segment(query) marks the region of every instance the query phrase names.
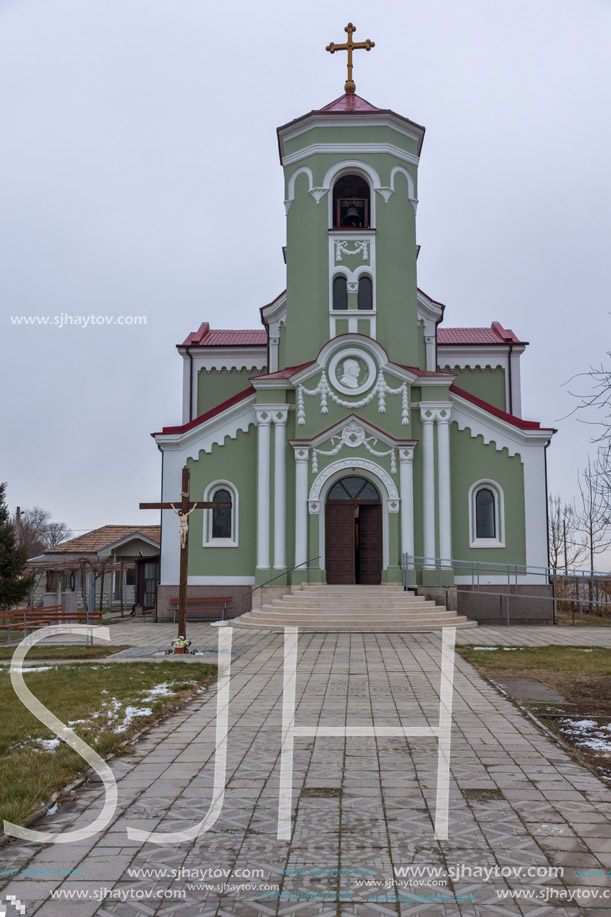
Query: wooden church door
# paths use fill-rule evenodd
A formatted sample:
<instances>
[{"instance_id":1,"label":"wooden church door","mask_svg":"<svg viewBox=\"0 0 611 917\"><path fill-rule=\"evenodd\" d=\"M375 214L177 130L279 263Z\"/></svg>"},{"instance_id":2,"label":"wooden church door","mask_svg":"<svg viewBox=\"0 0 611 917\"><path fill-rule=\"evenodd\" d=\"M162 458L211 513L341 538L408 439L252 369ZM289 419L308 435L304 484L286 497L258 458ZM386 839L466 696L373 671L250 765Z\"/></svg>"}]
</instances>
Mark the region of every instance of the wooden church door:
<instances>
[{"instance_id":1,"label":"wooden church door","mask_svg":"<svg viewBox=\"0 0 611 917\"><path fill-rule=\"evenodd\" d=\"M332 488L327 499L325 519L325 538L326 546L325 556L326 579L328 584L380 584L382 565L382 509L377 491L371 483L361 478L349 477L341 480Z\"/></svg>"},{"instance_id":2,"label":"wooden church door","mask_svg":"<svg viewBox=\"0 0 611 917\"><path fill-rule=\"evenodd\" d=\"M359 524L358 533L359 537L358 554L358 582L362 584L381 584L382 556L382 517L380 504L359 506Z\"/></svg>"},{"instance_id":3,"label":"wooden church door","mask_svg":"<svg viewBox=\"0 0 611 917\"><path fill-rule=\"evenodd\" d=\"M355 505L351 503L328 503L326 510L326 561L327 583L332 584L353 584L355 580Z\"/></svg>"}]
</instances>

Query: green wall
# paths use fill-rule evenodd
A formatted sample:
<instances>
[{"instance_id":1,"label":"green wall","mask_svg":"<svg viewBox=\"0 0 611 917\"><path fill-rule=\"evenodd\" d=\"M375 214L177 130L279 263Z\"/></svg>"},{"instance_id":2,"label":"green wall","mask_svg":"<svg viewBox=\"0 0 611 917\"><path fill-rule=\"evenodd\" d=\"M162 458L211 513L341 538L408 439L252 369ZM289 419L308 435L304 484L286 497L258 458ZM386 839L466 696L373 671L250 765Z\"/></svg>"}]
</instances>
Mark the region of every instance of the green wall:
<instances>
[{"instance_id":1,"label":"green wall","mask_svg":"<svg viewBox=\"0 0 611 917\"><path fill-rule=\"evenodd\" d=\"M462 368L445 365L439 371L455 373L457 377L455 385L502 410L507 410L506 402L505 371L500 367L495 368L487 367Z\"/></svg>"},{"instance_id":2,"label":"green wall","mask_svg":"<svg viewBox=\"0 0 611 917\"><path fill-rule=\"evenodd\" d=\"M225 480L230 482L238 489L238 547L203 548L203 526L204 512L194 513L190 520L189 547L189 575L252 576L256 562L256 477L257 433L254 423L247 432L239 431L235 439L227 437L223 445L214 445L210 453L200 452L198 460L189 459L187 464L191 472L191 499L202 499L206 488L212 481Z\"/></svg>"},{"instance_id":3,"label":"green wall","mask_svg":"<svg viewBox=\"0 0 611 917\"><path fill-rule=\"evenodd\" d=\"M266 366L260 368L254 367L240 369L200 370L198 374L197 387L197 416L202 414L249 387L250 383L250 377L267 372Z\"/></svg>"}]
</instances>

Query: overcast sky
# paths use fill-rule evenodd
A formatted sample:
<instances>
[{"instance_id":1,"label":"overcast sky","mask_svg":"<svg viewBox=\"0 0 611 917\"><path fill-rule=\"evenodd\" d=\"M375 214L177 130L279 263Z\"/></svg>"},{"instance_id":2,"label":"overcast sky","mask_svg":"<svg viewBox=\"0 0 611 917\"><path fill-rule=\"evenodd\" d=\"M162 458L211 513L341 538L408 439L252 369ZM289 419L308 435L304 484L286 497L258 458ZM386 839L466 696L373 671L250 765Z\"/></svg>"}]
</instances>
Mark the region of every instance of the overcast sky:
<instances>
[{"instance_id":1,"label":"overcast sky","mask_svg":"<svg viewBox=\"0 0 611 917\"><path fill-rule=\"evenodd\" d=\"M575 406L563 382L604 358L609 345L611 162L611 4L606 0L394 0L291 3L277 2L216 4L189 0L0 0L0 278L2 321L0 479L8 481L9 505L42 505L77 531L112 523L155 523L155 514L138 511L138 502L159 497L160 456L149 433L181 420L181 361L174 347L204 320L216 327L259 327L259 307L283 290L285 220L275 127L342 95L346 55L328 55L325 44L342 41L349 18L358 26L357 39L374 39L375 50L354 55L357 92L376 106L393 109L427 127L419 174L419 286L446 305L446 325L488 325L495 319L531 343L522 359L524 416L561 428L549 451L550 488L569 499L577 492L576 474L587 458L592 428L562 418ZM11 325L10 315L145 315L146 327L28 327Z\"/></svg>"}]
</instances>

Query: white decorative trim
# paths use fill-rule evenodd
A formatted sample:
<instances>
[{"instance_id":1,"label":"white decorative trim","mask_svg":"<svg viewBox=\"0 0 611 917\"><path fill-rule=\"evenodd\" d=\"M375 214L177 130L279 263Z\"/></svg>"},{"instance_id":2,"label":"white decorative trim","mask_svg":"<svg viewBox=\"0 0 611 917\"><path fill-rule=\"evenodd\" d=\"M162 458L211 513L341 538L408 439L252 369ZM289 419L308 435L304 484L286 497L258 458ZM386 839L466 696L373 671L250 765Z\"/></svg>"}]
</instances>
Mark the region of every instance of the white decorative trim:
<instances>
[{"instance_id":1,"label":"white decorative trim","mask_svg":"<svg viewBox=\"0 0 611 917\"><path fill-rule=\"evenodd\" d=\"M312 470L314 474L318 473L318 455L325 456L332 456L338 454L344 447L357 448L362 445L371 454L378 458L390 456L391 460L391 474L396 474L397 470L395 448L384 451L378 451L375 447L378 443L378 437L367 434L364 428L354 420L343 427L340 433L335 434L330 437L332 447L329 451L318 448L312 448Z\"/></svg>"},{"instance_id":2,"label":"white decorative trim","mask_svg":"<svg viewBox=\"0 0 611 917\"><path fill-rule=\"evenodd\" d=\"M407 386L404 381L398 388L391 388L385 381L383 372L380 368L377 381L372 391L365 397L357 401L347 401L337 396L328 383L326 374L323 369L318 385L313 389L306 389L302 384L298 385L297 396L297 425L304 425L306 421L304 395L313 396L320 395L320 414L328 414L328 401L329 397L335 404L345 408L354 410L369 404L377 395L378 401L378 413L386 413L386 394L396 395L400 393L402 400L402 425L409 425L409 398Z\"/></svg>"},{"instance_id":3,"label":"white decorative trim","mask_svg":"<svg viewBox=\"0 0 611 917\"><path fill-rule=\"evenodd\" d=\"M417 143L421 141L424 135L424 128L392 112L343 112L336 114L328 112L312 113L307 116L280 128L278 132L280 144L281 160L284 165L285 161L285 143L317 127L333 128L338 127L390 127L398 133ZM402 149L404 156L418 156ZM322 144L326 149L330 145ZM377 150L382 145L376 145ZM291 153L286 156L296 155Z\"/></svg>"},{"instance_id":4,"label":"white decorative trim","mask_svg":"<svg viewBox=\"0 0 611 917\"><path fill-rule=\"evenodd\" d=\"M227 585L240 585L249 586L255 584L255 576L227 576L189 575L187 582L188 586ZM169 585L168 582L163 585Z\"/></svg>"},{"instance_id":5,"label":"white decorative trim","mask_svg":"<svg viewBox=\"0 0 611 917\"><path fill-rule=\"evenodd\" d=\"M472 437L482 436L484 443L494 443L497 450L501 451L506 448L510 456L516 454L521 455L532 446L541 447L552 438L553 433L552 429L522 429L492 414L453 392L450 392L450 399L454 405L452 418L457 424L460 430L469 429Z\"/></svg>"},{"instance_id":6,"label":"white decorative trim","mask_svg":"<svg viewBox=\"0 0 611 917\"><path fill-rule=\"evenodd\" d=\"M239 495L238 490L234 484L226 480L217 480L207 485L203 497L203 502L212 502L214 493L221 488L230 491L232 504L231 517L231 538L214 538L212 534L213 509L202 509L203 517L202 534L203 538L202 545L207 548L234 547L239 547Z\"/></svg>"},{"instance_id":7,"label":"white decorative trim","mask_svg":"<svg viewBox=\"0 0 611 917\"><path fill-rule=\"evenodd\" d=\"M308 559L308 516L307 512L309 447L294 446L295 466L295 549L294 562L296 566L304 564Z\"/></svg>"},{"instance_id":8,"label":"white decorative trim","mask_svg":"<svg viewBox=\"0 0 611 917\"><path fill-rule=\"evenodd\" d=\"M348 155L354 156L385 153L412 165L419 166L419 157L393 144L376 142L368 143L326 143L322 142L310 145L285 156L282 161L283 166L287 167L311 156L319 154Z\"/></svg>"},{"instance_id":9,"label":"white decorative trim","mask_svg":"<svg viewBox=\"0 0 611 917\"><path fill-rule=\"evenodd\" d=\"M489 479L482 479L473 483L469 489L468 500L469 542L471 548L483 549L492 548L505 548L505 521L504 492L502 487L496 482ZM490 490L494 498L495 538L477 538L476 529L476 494L483 489Z\"/></svg>"},{"instance_id":10,"label":"white decorative trim","mask_svg":"<svg viewBox=\"0 0 611 917\"><path fill-rule=\"evenodd\" d=\"M160 433L154 434L155 441L164 453L171 453L177 456L177 461L182 461L181 469L188 458L197 459L201 451L210 453L214 445L222 445L227 437L235 439L238 432L246 432L256 421L254 409L256 394L254 393L208 420L186 431L178 433Z\"/></svg>"},{"instance_id":11,"label":"white decorative trim","mask_svg":"<svg viewBox=\"0 0 611 917\"><path fill-rule=\"evenodd\" d=\"M290 175L287 185L287 198L285 201L285 210L287 215L294 200L295 194L295 185L297 177L303 174L307 176L309 185L308 190L318 205L323 196L327 193L329 189L324 187L313 187L313 175L311 169L307 166L302 166Z\"/></svg>"},{"instance_id":12,"label":"white decorative trim","mask_svg":"<svg viewBox=\"0 0 611 917\"><path fill-rule=\"evenodd\" d=\"M199 373L203 370L210 372L214 371L252 369L253 373L260 373L267 363L267 349L265 344L234 347L200 347L194 345L188 348L181 347L177 348L183 359L183 402L182 422L187 423L194 418L189 416L190 404L195 417L197 413ZM190 373L192 372L191 394L189 390Z\"/></svg>"},{"instance_id":13,"label":"white decorative trim","mask_svg":"<svg viewBox=\"0 0 611 917\"><path fill-rule=\"evenodd\" d=\"M335 353L329 362L328 367L328 374L332 385L335 389L343 394L354 396L361 394L369 390L375 381L377 373L377 366L371 354L358 348L347 348ZM348 386L341 381L337 376L338 367L341 362L352 357L365 362L367 369L367 377L360 385L353 387Z\"/></svg>"},{"instance_id":14,"label":"white decorative trim","mask_svg":"<svg viewBox=\"0 0 611 917\"><path fill-rule=\"evenodd\" d=\"M336 239L333 240L335 248L335 263L339 264L345 256L353 256L361 254L364 262L369 260L369 249L370 239L359 239L355 238L345 239Z\"/></svg>"},{"instance_id":15,"label":"white decorative trim","mask_svg":"<svg viewBox=\"0 0 611 917\"><path fill-rule=\"evenodd\" d=\"M385 489L385 493L389 503L388 512L393 513L399 513L400 497L395 483L390 475L384 468L369 460L358 457L354 457L350 459L339 460L327 466L321 470L311 485L308 502L320 503L323 499L322 494L324 485L338 474L339 477L346 476L345 471L358 471L367 473L377 479L378 484L382 484Z\"/></svg>"},{"instance_id":16,"label":"white decorative trim","mask_svg":"<svg viewBox=\"0 0 611 917\"><path fill-rule=\"evenodd\" d=\"M288 405L276 407L273 412L274 434L274 485L273 492L274 506L273 515L274 523L273 546L273 564L275 569L286 569L286 558L286 427L288 416Z\"/></svg>"},{"instance_id":17,"label":"white decorative trim","mask_svg":"<svg viewBox=\"0 0 611 917\"><path fill-rule=\"evenodd\" d=\"M395 179L396 175L401 174L406 178L408 185L408 191L410 203L411 203L415 214L417 210L418 200L417 200L415 184L413 177L403 166L396 166L391 170L390 177L390 189L394 194L395 188Z\"/></svg>"}]
</instances>

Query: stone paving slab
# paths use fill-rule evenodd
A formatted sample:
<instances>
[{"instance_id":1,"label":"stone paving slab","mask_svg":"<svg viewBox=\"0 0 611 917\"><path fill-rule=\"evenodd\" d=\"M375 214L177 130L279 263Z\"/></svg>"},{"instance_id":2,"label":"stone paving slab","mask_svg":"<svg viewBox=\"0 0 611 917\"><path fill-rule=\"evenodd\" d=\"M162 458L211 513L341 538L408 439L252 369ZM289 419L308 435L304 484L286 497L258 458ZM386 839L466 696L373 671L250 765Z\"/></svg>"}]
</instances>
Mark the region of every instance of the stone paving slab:
<instances>
[{"instance_id":1,"label":"stone paving slab","mask_svg":"<svg viewBox=\"0 0 611 917\"><path fill-rule=\"evenodd\" d=\"M24 871L6 882L1 895L13 894L26 904L26 917L54 915L125 917L220 915L255 917L353 914L374 917L413 915L611 915L611 879L611 792L457 656L454 689L448 841L434 839L437 744L433 737L296 738L294 752L292 836L290 842L277 840L283 677L283 635L252 631L248 649L232 661L225 797L220 815L210 830L191 841L161 846L128 839L126 826L167 832L191 827L205 816L211 801L215 760L216 691L209 691L140 738L131 756L112 761L120 802L112 823L98 836L73 844L40 846L18 841L0 850L1 866ZM301 634L296 689L297 725L436 725L439 708L441 641L440 634ZM594 629L551 628L477 628L475 644L542 645L546 642L583 644ZM103 787L92 780L36 827L59 832L89 824L102 807ZM112 626L113 643L158 646L175 633L173 625L143 625L133 622ZM216 648L217 630L204 624L191 627L190 638L206 649ZM50 890L83 895L68 901L50 900ZM611 645L611 629L597 628L599 645ZM48 870L79 870L70 876L49 876ZM535 894L535 899L501 897L512 892ZM218 875L203 877L196 870L218 870ZM473 634L457 631L457 640ZM396 869L405 871L392 884Z\"/></svg>"}]
</instances>

